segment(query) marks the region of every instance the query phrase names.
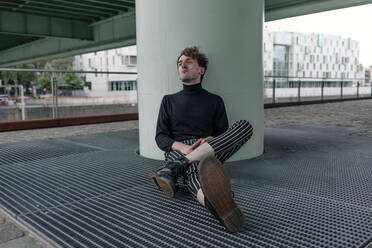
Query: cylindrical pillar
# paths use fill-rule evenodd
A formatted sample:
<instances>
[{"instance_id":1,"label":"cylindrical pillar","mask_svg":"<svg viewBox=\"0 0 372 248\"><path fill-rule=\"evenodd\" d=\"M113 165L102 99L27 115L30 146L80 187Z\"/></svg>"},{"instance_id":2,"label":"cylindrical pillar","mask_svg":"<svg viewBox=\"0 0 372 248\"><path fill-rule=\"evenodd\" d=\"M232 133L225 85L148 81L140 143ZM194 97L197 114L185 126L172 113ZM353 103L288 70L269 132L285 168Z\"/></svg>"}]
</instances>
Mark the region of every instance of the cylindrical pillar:
<instances>
[{"instance_id":1,"label":"cylindrical pillar","mask_svg":"<svg viewBox=\"0 0 372 248\"><path fill-rule=\"evenodd\" d=\"M211 92L219 95L224 99L230 125L240 119L248 119L254 127L254 134L249 143L230 159L230 161L251 158L262 154L264 129L263 118L263 56L262 43L264 12L264 0L234 0L234 4L229 0L190 0L186 1L176 0L136 0L136 8L138 71L138 93L140 152L142 156L158 159L164 159L162 151L157 147L154 139L155 135L157 117L162 97L167 94L175 93L182 89L182 84L178 77L176 64L178 55L186 47L196 45L209 59L209 66L202 84L204 88Z\"/></svg>"}]
</instances>

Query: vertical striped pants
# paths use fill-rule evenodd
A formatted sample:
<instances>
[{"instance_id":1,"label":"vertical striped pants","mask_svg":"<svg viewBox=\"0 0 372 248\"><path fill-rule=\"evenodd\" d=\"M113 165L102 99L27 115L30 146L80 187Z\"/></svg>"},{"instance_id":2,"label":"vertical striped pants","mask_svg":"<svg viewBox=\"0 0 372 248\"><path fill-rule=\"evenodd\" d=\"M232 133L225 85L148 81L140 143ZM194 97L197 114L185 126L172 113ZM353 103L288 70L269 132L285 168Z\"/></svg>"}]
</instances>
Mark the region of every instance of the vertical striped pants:
<instances>
[{"instance_id":1,"label":"vertical striped pants","mask_svg":"<svg viewBox=\"0 0 372 248\"><path fill-rule=\"evenodd\" d=\"M245 120L239 120L232 125L229 129L220 135L214 138L207 142L214 150L216 158L222 163L232 156L235 152L239 150L251 137L253 133L253 128L249 122ZM195 162L190 165L186 171L183 176L183 180L192 195L196 198L198 190L201 188L198 169L199 162ZM177 151L173 151L165 153L165 161L171 161L183 155ZM191 145L197 141L197 137L192 139L185 140L181 142L188 145Z\"/></svg>"}]
</instances>

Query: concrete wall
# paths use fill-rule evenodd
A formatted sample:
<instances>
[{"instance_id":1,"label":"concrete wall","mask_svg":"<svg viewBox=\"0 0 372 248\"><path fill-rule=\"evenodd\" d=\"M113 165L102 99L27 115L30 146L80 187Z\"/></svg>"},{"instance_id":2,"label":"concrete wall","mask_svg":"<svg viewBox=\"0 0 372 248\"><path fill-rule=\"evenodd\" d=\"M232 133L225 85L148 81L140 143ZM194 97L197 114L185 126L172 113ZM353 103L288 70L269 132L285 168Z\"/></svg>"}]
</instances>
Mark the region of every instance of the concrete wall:
<instances>
[{"instance_id":1,"label":"concrete wall","mask_svg":"<svg viewBox=\"0 0 372 248\"><path fill-rule=\"evenodd\" d=\"M117 104L113 105L105 105L71 106L63 106L59 107L59 117L79 117L86 116L103 115L118 114L138 112L137 104ZM53 111L51 107L30 107L25 109L26 120L42 119L49 118L53 118ZM0 122L9 121L14 121L21 120L21 110L15 107L14 108L6 107L0 107Z\"/></svg>"},{"instance_id":2,"label":"concrete wall","mask_svg":"<svg viewBox=\"0 0 372 248\"><path fill-rule=\"evenodd\" d=\"M137 104L137 91L125 91L126 95L118 94L123 92L110 92L109 97L84 97L76 96L72 97L60 96L58 98L58 106L74 106L79 105L77 106L88 105L95 105L118 104ZM53 105L53 101L52 97L45 99L36 99L30 98L25 100L26 105L38 105L49 106Z\"/></svg>"},{"instance_id":3,"label":"concrete wall","mask_svg":"<svg viewBox=\"0 0 372 248\"><path fill-rule=\"evenodd\" d=\"M275 91L275 95L277 98L292 97L297 97L298 95L298 89L296 88L276 88ZM314 96L320 96L321 94L321 88L301 88L301 96L305 97ZM324 96L340 96L341 91L340 87L325 87L324 90ZM357 88L355 87L344 87L343 90L343 95L346 96L356 96L357 94ZM362 95L366 95L371 94L371 87L360 87L359 90L359 94ZM267 98L271 98L273 93L272 94L272 89L268 88L270 89L264 89L264 97Z\"/></svg>"}]
</instances>

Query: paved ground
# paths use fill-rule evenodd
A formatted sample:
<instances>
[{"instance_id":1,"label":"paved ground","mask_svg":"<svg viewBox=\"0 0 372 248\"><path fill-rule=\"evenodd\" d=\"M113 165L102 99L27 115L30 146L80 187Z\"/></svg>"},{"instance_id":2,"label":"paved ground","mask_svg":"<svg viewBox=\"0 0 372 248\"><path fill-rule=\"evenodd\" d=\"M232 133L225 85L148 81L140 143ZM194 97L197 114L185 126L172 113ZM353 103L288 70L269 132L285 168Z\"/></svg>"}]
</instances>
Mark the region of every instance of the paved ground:
<instances>
[{"instance_id":1,"label":"paved ground","mask_svg":"<svg viewBox=\"0 0 372 248\"><path fill-rule=\"evenodd\" d=\"M0 248L46 248L47 246L36 239L30 234L25 230L23 228L19 227L15 224L0 211Z\"/></svg>"},{"instance_id":2,"label":"paved ground","mask_svg":"<svg viewBox=\"0 0 372 248\"><path fill-rule=\"evenodd\" d=\"M275 126L292 124L301 125L324 126L341 126L353 128L352 135L359 135L372 137L372 100L365 100L361 101L356 101L300 106L279 108L265 109L265 126ZM68 127L31 130L11 132L0 132L0 143L6 143L19 141L61 137L123 130L138 128L138 121L129 121L127 122L120 122ZM37 248L46 247L46 245L41 244L32 237L24 230L16 225L8 218L0 212L0 248Z\"/></svg>"},{"instance_id":3,"label":"paved ground","mask_svg":"<svg viewBox=\"0 0 372 248\"><path fill-rule=\"evenodd\" d=\"M361 100L359 101L340 102L334 103L320 104L299 106L265 109L265 126L274 126L292 124L300 125L325 126L337 126L350 127L356 129L355 133L352 135L363 135L372 137L372 100Z\"/></svg>"}]
</instances>

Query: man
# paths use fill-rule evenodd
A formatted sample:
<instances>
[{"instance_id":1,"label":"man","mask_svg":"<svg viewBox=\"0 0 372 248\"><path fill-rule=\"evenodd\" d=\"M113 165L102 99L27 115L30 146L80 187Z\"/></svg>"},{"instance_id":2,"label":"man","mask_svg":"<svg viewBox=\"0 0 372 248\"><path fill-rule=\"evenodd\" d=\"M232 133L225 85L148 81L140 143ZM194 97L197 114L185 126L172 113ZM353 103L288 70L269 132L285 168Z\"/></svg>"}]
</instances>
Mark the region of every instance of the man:
<instances>
[{"instance_id":1,"label":"man","mask_svg":"<svg viewBox=\"0 0 372 248\"><path fill-rule=\"evenodd\" d=\"M175 94L164 96L160 108L155 139L159 148L165 152L166 164L155 172L152 179L156 186L168 196L173 197L176 192L177 177L182 176L189 190L199 203L204 206L225 226L228 231L235 232L241 231L244 226L245 218L242 212L233 200L229 178L222 164L247 142L252 135L253 131L252 127L248 121L242 120L235 122L229 129L224 102L222 98L203 89L201 83L207 69L208 60L204 54L199 52L197 46L183 49L177 61L179 77L183 84L183 90Z\"/></svg>"}]
</instances>

